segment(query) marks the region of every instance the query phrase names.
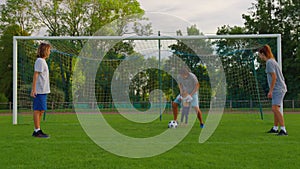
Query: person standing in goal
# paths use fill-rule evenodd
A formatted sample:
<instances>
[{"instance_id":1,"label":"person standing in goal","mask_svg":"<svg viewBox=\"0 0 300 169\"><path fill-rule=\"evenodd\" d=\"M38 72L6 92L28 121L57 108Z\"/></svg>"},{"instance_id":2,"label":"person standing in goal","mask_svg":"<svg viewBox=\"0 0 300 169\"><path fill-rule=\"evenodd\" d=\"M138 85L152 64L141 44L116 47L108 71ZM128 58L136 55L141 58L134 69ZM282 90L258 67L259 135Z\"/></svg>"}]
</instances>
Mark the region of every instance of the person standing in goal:
<instances>
[{"instance_id":1,"label":"person standing in goal","mask_svg":"<svg viewBox=\"0 0 300 169\"><path fill-rule=\"evenodd\" d=\"M177 121L178 111L178 105L181 104L181 96L183 93L183 92L185 88L187 93L192 97L191 106L192 107L195 109L198 119L200 123L200 128L204 128L204 123L202 117L202 113L199 107L198 98L198 90L200 85L199 84L197 77L186 68L182 68L179 73L178 80L178 84L180 91L180 93L172 103L173 118L176 122Z\"/></svg>"},{"instance_id":2,"label":"person standing in goal","mask_svg":"<svg viewBox=\"0 0 300 169\"><path fill-rule=\"evenodd\" d=\"M263 47L258 50L258 52L260 59L266 62L266 68L265 72L267 73L267 79L269 87L269 91L267 97L272 99L272 110L274 114L274 126L267 132L270 133L277 133L277 135L282 136L288 135L288 134L285 127L284 121L283 112L280 111L280 107L282 104L284 96L287 91L287 87L285 83L284 77L281 70L280 69L278 63L276 62L270 47L269 45L264 45ZM278 123L280 126L280 132L278 132Z\"/></svg>"},{"instance_id":3,"label":"person standing in goal","mask_svg":"<svg viewBox=\"0 0 300 169\"><path fill-rule=\"evenodd\" d=\"M32 90L30 95L33 97L33 107L34 115L33 113L34 127L34 131L32 135L32 136L37 137L48 138L49 136L42 131L40 127L40 122L43 114L47 109L47 96L50 92L49 71L48 66L45 60L49 57L51 48L50 44L45 43L41 43L39 46L37 53L37 58L35 62L34 68L34 72L32 86Z\"/></svg>"}]
</instances>

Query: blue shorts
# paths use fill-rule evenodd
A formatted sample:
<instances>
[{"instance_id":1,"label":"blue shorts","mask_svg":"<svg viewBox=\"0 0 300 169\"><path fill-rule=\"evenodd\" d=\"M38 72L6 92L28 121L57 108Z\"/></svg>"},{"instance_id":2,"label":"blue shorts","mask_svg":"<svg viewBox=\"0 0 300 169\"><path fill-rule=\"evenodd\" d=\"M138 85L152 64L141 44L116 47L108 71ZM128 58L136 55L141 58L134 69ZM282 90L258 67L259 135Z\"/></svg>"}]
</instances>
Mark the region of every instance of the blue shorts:
<instances>
[{"instance_id":1,"label":"blue shorts","mask_svg":"<svg viewBox=\"0 0 300 169\"><path fill-rule=\"evenodd\" d=\"M193 100L191 102L191 106L194 107L199 107L198 94L199 93L196 93L192 96ZM176 103L180 105L181 104L180 95L178 95L174 101Z\"/></svg>"},{"instance_id":2,"label":"blue shorts","mask_svg":"<svg viewBox=\"0 0 300 169\"><path fill-rule=\"evenodd\" d=\"M285 92L273 92L272 95L272 105L276 105L280 106L283 101L284 95L285 97Z\"/></svg>"},{"instance_id":3,"label":"blue shorts","mask_svg":"<svg viewBox=\"0 0 300 169\"><path fill-rule=\"evenodd\" d=\"M35 98L33 100L33 110L38 110L40 111L45 110L46 112L47 108L47 94L37 94Z\"/></svg>"}]
</instances>

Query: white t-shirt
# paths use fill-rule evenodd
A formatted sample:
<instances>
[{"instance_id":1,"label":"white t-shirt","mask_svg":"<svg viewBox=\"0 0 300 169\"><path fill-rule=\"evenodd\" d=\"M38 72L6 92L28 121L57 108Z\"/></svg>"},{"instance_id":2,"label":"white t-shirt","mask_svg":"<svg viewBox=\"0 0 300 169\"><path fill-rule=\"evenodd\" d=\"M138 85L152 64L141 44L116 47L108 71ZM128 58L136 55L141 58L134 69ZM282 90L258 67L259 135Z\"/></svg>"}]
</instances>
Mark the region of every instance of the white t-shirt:
<instances>
[{"instance_id":1,"label":"white t-shirt","mask_svg":"<svg viewBox=\"0 0 300 169\"><path fill-rule=\"evenodd\" d=\"M36 93L39 94L46 94L50 93L50 88L49 75L49 71L48 66L45 60L46 59L41 58L37 58L36 62L35 60L34 70L35 72L39 72L39 75L36 82Z\"/></svg>"},{"instance_id":2,"label":"white t-shirt","mask_svg":"<svg viewBox=\"0 0 300 169\"><path fill-rule=\"evenodd\" d=\"M193 100L192 96L188 95L185 97L183 97L181 96L182 101L185 102L191 102Z\"/></svg>"}]
</instances>

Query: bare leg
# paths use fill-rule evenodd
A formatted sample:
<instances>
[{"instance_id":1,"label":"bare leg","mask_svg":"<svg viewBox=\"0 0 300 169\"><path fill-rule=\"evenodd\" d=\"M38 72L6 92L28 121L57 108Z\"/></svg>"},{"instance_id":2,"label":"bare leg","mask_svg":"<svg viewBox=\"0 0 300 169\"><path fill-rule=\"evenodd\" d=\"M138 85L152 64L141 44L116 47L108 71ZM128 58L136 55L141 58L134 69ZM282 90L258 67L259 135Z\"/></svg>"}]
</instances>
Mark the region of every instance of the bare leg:
<instances>
[{"instance_id":1,"label":"bare leg","mask_svg":"<svg viewBox=\"0 0 300 169\"><path fill-rule=\"evenodd\" d=\"M181 122L182 125L184 119L184 115L185 113L183 109L182 111L180 123Z\"/></svg>"},{"instance_id":2,"label":"bare leg","mask_svg":"<svg viewBox=\"0 0 300 169\"><path fill-rule=\"evenodd\" d=\"M41 111L39 116L39 120L41 123L42 117L42 116L45 111Z\"/></svg>"},{"instance_id":3,"label":"bare leg","mask_svg":"<svg viewBox=\"0 0 300 169\"><path fill-rule=\"evenodd\" d=\"M185 118L185 124L188 124L188 119L189 111L189 107L185 115L186 120Z\"/></svg>"},{"instance_id":4,"label":"bare leg","mask_svg":"<svg viewBox=\"0 0 300 169\"><path fill-rule=\"evenodd\" d=\"M185 124L187 124L188 120L188 115L190 107L182 107L181 121L182 124L185 117Z\"/></svg>"},{"instance_id":5,"label":"bare leg","mask_svg":"<svg viewBox=\"0 0 300 169\"><path fill-rule=\"evenodd\" d=\"M197 117L200 123L201 124L205 124L203 122L202 113L199 107L194 107L197 114Z\"/></svg>"},{"instance_id":6,"label":"bare leg","mask_svg":"<svg viewBox=\"0 0 300 169\"><path fill-rule=\"evenodd\" d=\"M273 112L274 118L274 126L278 126L279 125L279 121L275 113L276 112Z\"/></svg>"},{"instance_id":7,"label":"bare leg","mask_svg":"<svg viewBox=\"0 0 300 169\"><path fill-rule=\"evenodd\" d=\"M34 115L33 119L34 117L34 125L35 129L41 128L40 127L40 123L42 116L42 114L45 112L43 111L35 110L34 113L33 117Z\"/></svg>"},{"instance_id":8,"label":"bare leg","mask_svg":"<svg viewBox=\"0 0 300 169\"><path fill-rule=\"evenodd\" d=\"M278 124L279 122L280 126L285 126L284 123L284 119L280 111L280 106L276 105L272 105L272 110L274 114L274 124Z\"/></svg>"},{"instance_id":9,"label":"bare leg","mask_svg":"<svg viewBox=\"0 0 300 169\"><path fill-rule=\"evenodd\" d=\"M177 121L178 111L178 104L174 102L172 102L172 106L173 116L174 119L173 120Z\"/></svg>"}]
</instances>

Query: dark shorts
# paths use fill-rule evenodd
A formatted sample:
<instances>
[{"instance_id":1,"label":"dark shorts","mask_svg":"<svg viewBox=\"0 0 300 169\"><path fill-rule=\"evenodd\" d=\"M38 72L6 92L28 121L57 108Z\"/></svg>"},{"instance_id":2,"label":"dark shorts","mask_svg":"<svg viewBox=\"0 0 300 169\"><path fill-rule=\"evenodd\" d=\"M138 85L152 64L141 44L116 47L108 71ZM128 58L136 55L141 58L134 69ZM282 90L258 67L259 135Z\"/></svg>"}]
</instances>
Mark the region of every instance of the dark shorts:
<instances>
[{"instance_id":1,"label":"dark shorts","mask_svg":"<svg viewBox=\"0 0 300 169\"><path fill-rule=\"evenodd\" d=\"M47 94L37 94L35 98L33 100L33 110L41 110L39 111L43 110L47 110Z\"/></svg>"}]
</instances>

